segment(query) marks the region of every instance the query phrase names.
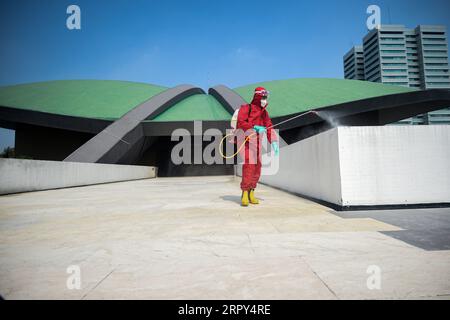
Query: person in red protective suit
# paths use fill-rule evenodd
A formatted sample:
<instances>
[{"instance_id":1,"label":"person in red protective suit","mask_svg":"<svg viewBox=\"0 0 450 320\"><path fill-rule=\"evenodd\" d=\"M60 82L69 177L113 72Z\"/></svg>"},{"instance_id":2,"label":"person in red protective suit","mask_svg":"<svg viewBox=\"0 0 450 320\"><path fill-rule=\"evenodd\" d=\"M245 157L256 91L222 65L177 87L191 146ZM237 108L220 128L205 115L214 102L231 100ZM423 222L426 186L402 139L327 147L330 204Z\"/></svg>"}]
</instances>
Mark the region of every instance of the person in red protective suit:
<instances>
[{"instance_id":1,"label":"person in red protective suit","mask_svg":"<svg viewBox=\"0 0 450 320\"><path fill-rule=\"evenodd\" d=\"M260 203L255 196L254 191L260 178L261 170L261 143L262 135L266 132L269 143L271 143L275 153L278 157L279 148L275 131L271 129L272 123L268 113L266 109L268 105L267 101L269 93L264 87L256 87L253 98L250 104L242 105L239 110L237 122L237 129L244 130L246 137L255 132L256 135L251 136L245 144L245 148L241 148L240 156L244 161L242 169L242 180L240 186L242 191L241 202L243 206L248 206L249 203L254 204Z\"/></svg>"}]
</instances>

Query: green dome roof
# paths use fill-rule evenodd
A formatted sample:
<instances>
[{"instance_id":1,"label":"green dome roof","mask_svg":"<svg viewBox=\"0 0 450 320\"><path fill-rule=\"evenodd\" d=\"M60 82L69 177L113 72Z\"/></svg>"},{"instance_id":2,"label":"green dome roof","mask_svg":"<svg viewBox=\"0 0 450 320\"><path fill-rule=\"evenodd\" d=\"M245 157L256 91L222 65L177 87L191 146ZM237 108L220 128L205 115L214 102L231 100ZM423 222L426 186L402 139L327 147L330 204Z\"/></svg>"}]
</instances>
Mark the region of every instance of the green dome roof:
<instances>
[{"instance_id":1,"label":"green dome roof","mask_svg":"<svg viewBox=\"0 0 450 320\"><path fill-rule=\"evenodd\" d=\"M99 80L63 80L59 81L42 82L3 87L0 87L0 106L17 108L71 116L102 119L117 119L133 108L157 94L162 92L167 89L165 87L141 83L121 81Z\"/></svg>"},{"instance_id":2,"label":"green dome roof","mask_svg":"<svg viewBox=\"0 0 450 320\"><path fill-rule=\"evenodd\" d=\"M90 118L114 120L119 118L127 112L150 98L169 88L149 84L123 81L99 80L62 80L0 87L0 106L38 111L62 115ZM280 80L257 83L233 89L247 101L252 99L254 87L263 86L271 92L268 110L271 116L275 117L346 102L385 95L415 91L414 89L398 86L354 80L333 79L325 78L299 78L295 79ZM231 116L226 110L214 97L204 94L196 94L177 103L164 112L153 119L145 121L181 121L204 120L229 120Z\"/></svg>"},{"instance_id":3,"label":"green dome roof","mask_svg":"<svg viewBox=\"0 0 450 320\"><path fill-rule=\"evenodd\" d=\"M263 86L270 91L269 104L267 109L271 117L276 117L342 103L374 97L392 94L415 91L415 89L399 86L390 85L357 80L350 80L326 78L295 78L297 79L280 80L256 83L232 89L248 101L252 99L254 89L259 86Z\"/></svg>"}]
</instances>

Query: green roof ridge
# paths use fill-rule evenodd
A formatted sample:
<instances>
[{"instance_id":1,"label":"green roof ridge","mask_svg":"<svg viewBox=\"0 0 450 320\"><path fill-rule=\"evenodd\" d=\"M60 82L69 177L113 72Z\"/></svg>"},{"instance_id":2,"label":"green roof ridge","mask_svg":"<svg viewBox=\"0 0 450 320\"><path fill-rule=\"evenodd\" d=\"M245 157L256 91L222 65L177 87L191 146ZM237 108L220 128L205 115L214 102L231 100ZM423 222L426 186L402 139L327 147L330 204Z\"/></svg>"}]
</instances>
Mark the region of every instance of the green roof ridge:
<instances>
[{"instance_id":1,"label":"green roof ridge","mask_svg":"<svg viewBox=\"0 0 450 320\"><path fill-rule=\"evenodd\" d=\"M206 120L228 120L231 118L231 114L212 96L207 94L196 94L182 100L165 111L150 121L183 121Z\"/></svg>"}]
</instances>

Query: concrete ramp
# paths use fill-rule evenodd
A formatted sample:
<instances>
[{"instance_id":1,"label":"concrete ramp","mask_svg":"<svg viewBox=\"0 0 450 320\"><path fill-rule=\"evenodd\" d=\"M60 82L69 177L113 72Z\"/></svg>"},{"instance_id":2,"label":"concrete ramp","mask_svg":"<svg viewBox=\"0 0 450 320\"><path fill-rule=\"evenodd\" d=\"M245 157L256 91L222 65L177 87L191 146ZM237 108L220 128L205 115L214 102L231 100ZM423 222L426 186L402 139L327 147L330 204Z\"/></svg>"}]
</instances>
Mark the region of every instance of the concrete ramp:
<instances>
[{"instance_id":1,"label":"concrete ramp","mask_svg":"<svg viewBox=\"0 0 450 320\"><path fill-rule=\"evenodd\" d=\"M156 177L156 168L145 166L120 165L51 161L13 159L0 159L0 194L5 194L53 189L97 184L151 178Z\"/></svg>"}]
</instances>

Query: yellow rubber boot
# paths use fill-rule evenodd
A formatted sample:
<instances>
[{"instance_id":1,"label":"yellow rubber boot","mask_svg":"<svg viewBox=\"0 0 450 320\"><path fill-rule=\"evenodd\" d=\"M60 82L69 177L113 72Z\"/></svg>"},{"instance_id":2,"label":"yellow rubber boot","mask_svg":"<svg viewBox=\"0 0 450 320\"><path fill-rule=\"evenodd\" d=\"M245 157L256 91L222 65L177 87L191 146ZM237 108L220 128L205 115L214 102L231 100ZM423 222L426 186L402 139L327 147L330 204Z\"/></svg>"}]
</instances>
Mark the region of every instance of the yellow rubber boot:
<instances>
[{"instance_id":1,"label":"yellow rubber boot","mask_svg":"<svg viewBox=\"0 0 450 320\"><path fill-rule=\"evenodd\" d=\"M241 201L241 205L244 206L248 206L249 204L249 192L247 191L243 191L242 194Z\"/></svg>"},{"instance_id":2,"label":"yellow rubber boot","mask_svg":"<svg viewBox=\"0 0 450 320\"><path fill-rule=\"evenodd\" d=\"M254 190L255 189L251 189L249 193L249 199L251 204L259 204L259 200L255 197Z\"/></svg>"}]
</instances>

